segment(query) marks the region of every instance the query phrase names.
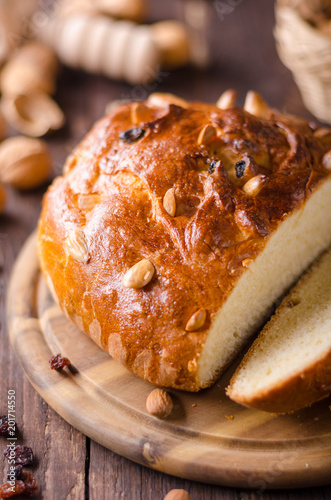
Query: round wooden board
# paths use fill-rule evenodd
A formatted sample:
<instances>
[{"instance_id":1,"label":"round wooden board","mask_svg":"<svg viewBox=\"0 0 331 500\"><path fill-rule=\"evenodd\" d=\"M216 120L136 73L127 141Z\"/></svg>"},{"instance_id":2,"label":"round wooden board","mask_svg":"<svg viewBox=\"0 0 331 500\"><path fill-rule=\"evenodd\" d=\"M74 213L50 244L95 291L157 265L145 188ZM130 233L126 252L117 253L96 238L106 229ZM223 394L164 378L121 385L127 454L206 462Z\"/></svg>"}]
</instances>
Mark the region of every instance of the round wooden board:
<instances>
[{"instance_id":1,"label":"round wooden board","mask_svg":"<svg viewBox=\"0 0 331 500\"><path fill-rule=\"evenodd\" d=\"M7 305L11 341L28 378L39 393L65 420L96 441L120 454L141 464L174 475L194 480L238 487L247 487L256 489L301 487L326 484L330 483L331 457L331 426L330 399L322 400L309 408L290 415L278 416L241 407L228 399L224 391L234 366L210 389L197 394L171 391L174 401L174 411L167 420L157 420L145 411L145 400L153 386L132 375L104 352L66 318L53 300L40 273L36 248L36 234L27 241L15 265L9 288ZM59 373L50 369L49 358L59 352L68 357L74 366Z\"/></svg>"}]
</instances>

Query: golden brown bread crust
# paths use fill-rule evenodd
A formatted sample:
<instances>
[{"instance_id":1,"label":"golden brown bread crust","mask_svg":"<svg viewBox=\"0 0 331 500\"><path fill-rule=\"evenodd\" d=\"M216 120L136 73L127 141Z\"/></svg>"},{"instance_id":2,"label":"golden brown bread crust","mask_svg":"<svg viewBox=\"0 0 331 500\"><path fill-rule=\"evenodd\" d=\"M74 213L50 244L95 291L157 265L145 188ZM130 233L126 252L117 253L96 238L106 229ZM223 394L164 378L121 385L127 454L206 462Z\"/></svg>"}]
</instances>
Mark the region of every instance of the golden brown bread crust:
<instances>
[{"instance_id":1,"label":"golden brown bread crust","mask_svg":"<svg viewBox=\"0 0 331 500\"><path fill-rule=\"evenodd\" d=\"M216 106L192 102L185 107L171 105L144 107L130 102L99 121L66 162L65 175L56 179L45 196L39 227L39 251L42 268L47 278L51 280L63 311L102 347L134 373L154 384L194 391L199 389L195 359L199 357L215 314L223 304L245 269L243 261L256 258L264 247L269 236L286 216L299 208L314 189L329 173L320 165L323 154L331 148L331 139L319 141L309 123L270 111L267 118L258 118L241 109L220 110ZM140 290L124 287L122 281L127 270L143 258L150 259L156 270L151 282ZM79 262L66 252L66 238L75 229L82 230L86 242L87 262ZM185 327L192 314L202 307L207 311L205 324L197 331L187 332ZM163 197L170 188L175 188L176 213L173 218L164 210ZM244 185L252 176L262 175L263 186L257 195L246 194ZM142 128L144 135L133 143L120 139L120 134L134 127ZM202 129L209 124L215 128L215 135L201 137ZM248 165L242 176L243 165L242 161Z\"/></svg>"}]
</instances>

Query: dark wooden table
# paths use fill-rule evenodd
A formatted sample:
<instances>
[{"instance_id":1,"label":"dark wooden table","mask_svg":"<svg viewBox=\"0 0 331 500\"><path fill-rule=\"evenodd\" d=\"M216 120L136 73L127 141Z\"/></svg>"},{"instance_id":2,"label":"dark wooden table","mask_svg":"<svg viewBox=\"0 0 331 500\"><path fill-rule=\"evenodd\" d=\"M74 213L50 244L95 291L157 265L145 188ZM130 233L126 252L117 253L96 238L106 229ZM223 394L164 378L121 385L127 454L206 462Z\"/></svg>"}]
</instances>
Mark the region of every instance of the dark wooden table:
<instances>
[{"instance_id":1,"label":"dark wooden table","mask_svg":"<svg viewBox=\"0 0 331 500\"><path fill-rule=\"evenodd\" d=\"M44 188L23 194L12 190L5 213L0 216L0 284L1 327L0 344L0 415L7 412L7 390L16 390L17 422L20 433L20 442L32 447L38 457L34 472L40 486L40 499L55 500L75 499L106 500L161 500L171 488L183 488L189 491L193 500L214 500L218 499L241 500L262 498L266 500L305 499L327 500L331 498L331 486L302 490L260 492L200 484L167 475L145 468L115 454L81 434L58 416L39 396L29 384L8 342L5 317L5 293L13 263L23 243L37 223ZM226 1L211 3L214 13L208 34L213 44L214 66L208 71L202 72L192 69L185 69L161 75L160 80L152 88L138 87L133 88L123 83L112 82L104 78L64 69L60 78L57 99L67 115L67 125L65 129L48 140L54 159L54 176L61 172L63 161L72 148L87 132L95 120L102 116L107 102L119 98L143 99L153 90L177 93L187 99L215 101L224 89L231 87L238 89L241 105L244 99L245 91L252 88L262 93L271 105L309 118L290 74L281 63L276 53L272 32L274 21L273 2L264 0ZM151 20L169 16L176 0L150 0L150 14ZM215 6L229 5L228 13L218 17ZM1 478L5 479L5 464L0 460Z\"/></svg>"}]
</instances>

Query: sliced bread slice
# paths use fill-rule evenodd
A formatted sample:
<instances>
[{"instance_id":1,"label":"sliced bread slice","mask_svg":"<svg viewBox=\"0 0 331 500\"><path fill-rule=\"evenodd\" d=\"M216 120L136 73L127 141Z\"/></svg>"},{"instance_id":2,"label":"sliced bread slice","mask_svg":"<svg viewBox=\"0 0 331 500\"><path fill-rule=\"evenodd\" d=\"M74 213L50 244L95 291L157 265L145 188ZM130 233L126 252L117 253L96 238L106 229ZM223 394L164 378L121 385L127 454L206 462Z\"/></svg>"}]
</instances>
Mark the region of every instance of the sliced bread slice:
<instances>
[{"instance_id":1,"label":"sliced bread slice","mask_svg":"<svg viewBox=\"0 0 331 500\"><path fill-rule=\"evenodd\" d=\"M278 413L285 413L300 409L328 395L331 391L331 248L314 265L300 280L283 301L245 356L231 380L226 393L231 399L243 405L261 410Z\"/></svg>"}]
</instances>

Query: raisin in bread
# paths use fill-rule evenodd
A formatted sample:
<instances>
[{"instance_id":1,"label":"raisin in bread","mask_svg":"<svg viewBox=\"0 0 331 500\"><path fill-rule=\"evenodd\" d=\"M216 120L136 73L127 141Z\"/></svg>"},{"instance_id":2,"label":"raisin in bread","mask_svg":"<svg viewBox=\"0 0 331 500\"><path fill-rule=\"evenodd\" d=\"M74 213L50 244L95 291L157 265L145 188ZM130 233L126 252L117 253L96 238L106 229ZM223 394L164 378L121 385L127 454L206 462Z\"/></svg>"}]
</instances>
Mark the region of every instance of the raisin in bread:
<instances>
[{"instance_id":1,"label":"raisin in bread","mask_svg":"<svg viewBox=\"0 0 331 500\"><path fill-rule=\"evenodd\" d=\"M331 241L331 171L330 167L331 133L306 122L270 109L256 93L248 92L244 109L234 108L234 91L223 94L216 105L187 101L168 94L152 94L146 102L125 104L101 120L67 159L63 175L55 180L45 196L39 226L39 251L41 266L47 281L64 313L99 345L136 375L154 384L192 391L211 385L242 348L259 324L265 319L271 306Z\"/></svg>"},{"instance_id":2,"label":"raisin in bread","mask_svg":"<svg viewBox=\"0 0 331 500\"><path fill-rule=\"evenodd\" d=\"M244 405L262 410L278 413L290 412L304 407L328 395L331 391L331 250L329 250L303 277L283 301L245 356L234 375L227 390L230 398Z\"/></svg>"}]
</instances>

